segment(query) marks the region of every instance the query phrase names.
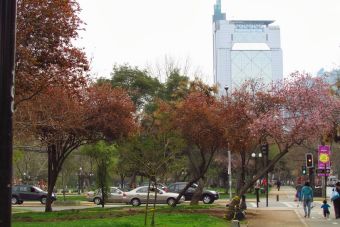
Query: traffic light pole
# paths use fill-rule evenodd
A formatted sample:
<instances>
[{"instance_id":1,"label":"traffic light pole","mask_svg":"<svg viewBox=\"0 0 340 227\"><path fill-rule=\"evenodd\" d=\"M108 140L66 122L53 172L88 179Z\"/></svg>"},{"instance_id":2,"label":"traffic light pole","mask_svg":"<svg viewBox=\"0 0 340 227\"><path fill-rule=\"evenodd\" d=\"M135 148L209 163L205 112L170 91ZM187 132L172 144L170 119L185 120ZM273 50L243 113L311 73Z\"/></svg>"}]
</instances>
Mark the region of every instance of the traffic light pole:
<instances>
[{"instance_id":1,"label":"traffic light pole","mask_svg":"<svg viewBox=\"0 0 340 227\"><path fill-rule=\"evenodd\" d=\"M16 0L1 0L0 3L0 117L0 185L0 227L11 227L11 203L12 171L12 122L14 90L13 84L14 80L15 56L15 42L16 20Z\"/></svg>"},{"instance_id":2,"label":"traffic light pole","mask_svg":"<svg viewBox=\"0 0 340 227\"><path fill-rule=\"evenodd\" d=\"M267 181L266 188L266 207L270 206L269 205L269 201L268 203L269 197L269 183L268 170L266 173L266 183ZM269 162L268 164L269 156L269 150L267 150L267 154L265 155L266 159L266 167L267 169Z\"/></svg>"},{"instance_id":3,"label":"traffic light pole","mask_svg":"<svg viewBox=\"0 0 340 227\"><path fill-rule=\"evenodd\" d=\"M324 178L324 197L326 201L327 199L327 164L325 162L324 166L325 168L325 172L324 175L325 173Z\"/></svg>"}]
</instances>

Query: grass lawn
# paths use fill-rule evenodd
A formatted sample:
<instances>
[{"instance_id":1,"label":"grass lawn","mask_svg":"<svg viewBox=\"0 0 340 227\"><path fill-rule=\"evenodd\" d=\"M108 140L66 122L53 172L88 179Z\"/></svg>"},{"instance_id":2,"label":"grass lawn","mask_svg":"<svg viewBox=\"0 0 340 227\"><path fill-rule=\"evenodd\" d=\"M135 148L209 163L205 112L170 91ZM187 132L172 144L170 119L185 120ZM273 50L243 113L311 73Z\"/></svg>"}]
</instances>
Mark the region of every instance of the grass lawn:
<instances>
[{"instance_id":1,"label":"grass lawn","mask_svg":"<svg viewBox=\"0 0 340 227\"><path fill-rule=\"evenodd\" d=\"M65 201L87 201L87 199L85 195L66 195L65 197ZM64 201L64 198L62 194L58 194L57 197L58 201Z\"/></svg>"},{"instance_id":2,"label":"grass lawn","mask_svg":"<svg viewBox=\"0 0 340 227\"><path fill-rule=\"evenodd\" d=\"M56 222L48 222L48 226L46 222L14 222L12 227L24 227L28 226L35 227L43 226L60 227L68 226L73 227L95 227L99 226L104 227L108 226L123 227L137 227L144 226L144 215L135 215L131 216L114 218L94 219L88 220L78 220L63 222L64 221ZM172 213L170 214L156 214L156 226L163 227L224 227L229 226L227 221L219 218L210 216L205 214L176 214ZM151 219L149 216L148 223Z\"/></svg>"},{"instance_id":3,"label":"grass lawn","mask_svg":"<svg viewBox=\"0 0 340 227\"><path fill-rule=\"evenodd\" d=\"M93 208L81 210L74 210L45 213L39 212L21 213L13 214L13 227L28 226L46 226L50 227L73 226L77 227L88 226L102 226L135 227L144 226L144 207L140 207L138 208L107 208L103 209L99 208ZM212 206L200 205L202 206L179 206L175 208L163 207L157 207L156 219L156 226L165 227L215 227L229 226L229 222L222 218L225 211L226 210ZM151 218L149 215L148 221L150 224Z\"/></svg>"}]
</instances>

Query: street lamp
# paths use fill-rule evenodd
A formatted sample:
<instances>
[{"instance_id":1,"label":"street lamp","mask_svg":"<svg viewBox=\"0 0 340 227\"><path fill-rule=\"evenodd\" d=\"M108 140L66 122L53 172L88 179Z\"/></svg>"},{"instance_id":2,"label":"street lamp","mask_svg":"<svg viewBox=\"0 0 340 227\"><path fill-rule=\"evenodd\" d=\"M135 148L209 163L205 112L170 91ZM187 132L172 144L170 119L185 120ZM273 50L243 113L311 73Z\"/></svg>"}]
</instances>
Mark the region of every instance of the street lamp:
<instances>
[{"instance_id":1,"label":"street lamp","mask_svg":"<svg viewBox=\"0 0 340 227\"><path fill-rule=\"evenodd\" d=\"M82 181L81 183L82 171L82 167L79 168L78 179L78 194L82 193L81 192L82 186L81 188Z\"/></svg>"},{"instance_id":2,"label":"street lamp","mask_svg":"<svg viewBox=\"0 0 340 227\"><path fill-rule=\"evenodd\" d=\"M258 153L253 152L251 155L252 159L253 158L255 162L255 175L257 172L257 160L258 158L262 158L263 156L261 152L257 154Z\"/></svg>"}]
</instances>

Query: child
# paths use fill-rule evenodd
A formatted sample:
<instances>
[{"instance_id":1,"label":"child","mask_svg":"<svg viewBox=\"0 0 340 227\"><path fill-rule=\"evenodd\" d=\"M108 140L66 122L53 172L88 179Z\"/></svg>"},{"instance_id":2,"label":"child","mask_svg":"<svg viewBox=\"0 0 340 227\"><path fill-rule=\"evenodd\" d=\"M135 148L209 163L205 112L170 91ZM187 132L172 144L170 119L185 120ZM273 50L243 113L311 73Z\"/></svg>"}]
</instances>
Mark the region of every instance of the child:
<instances>
[{"instance_id":1,"label":"child","mask_svg":"<svg viewBox=\"0 0 340 227\"><path fill-rule=\"evenodd\" d=\"M329 218L330 212L329 210L330 206L331 205L327 204L327 200L324 200L323 203L324 204L320 207L323 209L323 213L325 218Z\"/></svg>"}]
</instances>

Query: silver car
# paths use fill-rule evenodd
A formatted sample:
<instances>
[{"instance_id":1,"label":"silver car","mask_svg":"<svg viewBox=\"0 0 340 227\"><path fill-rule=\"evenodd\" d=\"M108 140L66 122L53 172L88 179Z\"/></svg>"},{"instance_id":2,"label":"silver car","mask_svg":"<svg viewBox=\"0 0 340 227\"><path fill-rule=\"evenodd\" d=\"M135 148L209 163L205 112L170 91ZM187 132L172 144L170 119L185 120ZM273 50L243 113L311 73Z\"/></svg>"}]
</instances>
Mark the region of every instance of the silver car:
<instances>
[{"instance_id":1,"label":"silver car","mask_svg":"<svg viewBox=\"0 0 340 227\"><path fill-rule=\"evenodd\" d=\"M123 198L123 202L130 204L134 206L138 206L143 203L146 203L147 199L148 191L148 186L143 186L132 190L128 192L124 192ZM168 193L161 189L157 189L157 198L156 203L160 204L164 204L173 205L175 201L179 194L177 193ZM149 204L154 202L155 193L156 189L154 188L150 188L149 200ZM184 202L184 197L182 197L179 202Z\"/></svg>"},{"instance_id":2,"label":"silver car","mask_svg":"<svg viewBox=\"0 0 340 227\"><path fill-rule=\"evenodd\" d=\"M116 187L110 187L110 191L108 195L108 197L105 202L112 203L122 203L123 201L123 191L120 189ZM87 193L87 200L91 202L93 202L98 205L102 204L102 194L100 189L99 189L95 191L91 191Z\"/></svg>"}]
</instances>

